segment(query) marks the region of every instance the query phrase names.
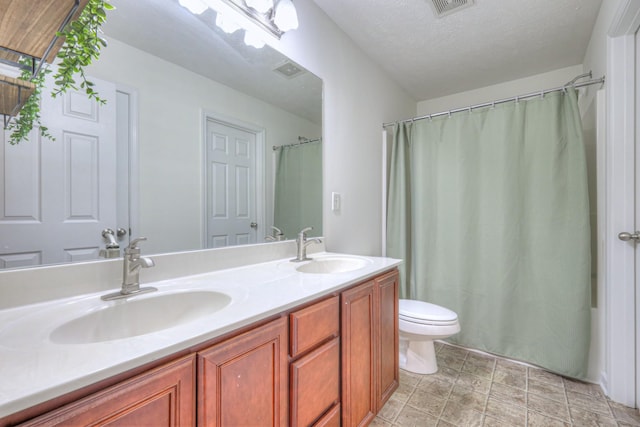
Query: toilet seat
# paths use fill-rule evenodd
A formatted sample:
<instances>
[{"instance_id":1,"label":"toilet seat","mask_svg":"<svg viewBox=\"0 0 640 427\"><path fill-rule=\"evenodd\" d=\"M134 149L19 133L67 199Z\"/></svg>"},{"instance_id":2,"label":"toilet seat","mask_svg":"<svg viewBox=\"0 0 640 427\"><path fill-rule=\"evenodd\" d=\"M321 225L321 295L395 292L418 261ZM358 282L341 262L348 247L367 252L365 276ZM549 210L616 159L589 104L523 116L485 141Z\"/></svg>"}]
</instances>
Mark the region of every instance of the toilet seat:
<instances>
[{"instance_id":1,"label":"toilet seat","mask_svg":"<svg viewBox=\"0 0 640 427\"><path fill-rule=\"evenodd\" d=\"M408 322L429 325L439 325L443 326L452 325L458 322L457 314L451 310L437 305L421 301L400 299L399 302L399 318Z\"/></svg>"}]
</instances>

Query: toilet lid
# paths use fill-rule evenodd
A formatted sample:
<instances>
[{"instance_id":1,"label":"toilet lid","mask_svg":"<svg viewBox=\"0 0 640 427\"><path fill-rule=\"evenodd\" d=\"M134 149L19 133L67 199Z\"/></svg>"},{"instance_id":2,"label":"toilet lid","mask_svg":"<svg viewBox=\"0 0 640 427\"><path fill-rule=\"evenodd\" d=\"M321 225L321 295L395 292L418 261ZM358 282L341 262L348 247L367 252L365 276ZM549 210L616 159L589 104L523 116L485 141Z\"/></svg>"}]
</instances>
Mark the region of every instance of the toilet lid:
<instances>
[{"instance_id":1,"label":"toilet lid","mask_svg":"<svg viewBox=\"0 0 640 427\"><path fill-rule=\"evenodd\" d=\"M401 317L419 320L427 320L441 322L451 322L457 320L457 314L451 310L437 305L421 301L400 299L399 302L399 313Z\"/></svg>"}]
</instances>

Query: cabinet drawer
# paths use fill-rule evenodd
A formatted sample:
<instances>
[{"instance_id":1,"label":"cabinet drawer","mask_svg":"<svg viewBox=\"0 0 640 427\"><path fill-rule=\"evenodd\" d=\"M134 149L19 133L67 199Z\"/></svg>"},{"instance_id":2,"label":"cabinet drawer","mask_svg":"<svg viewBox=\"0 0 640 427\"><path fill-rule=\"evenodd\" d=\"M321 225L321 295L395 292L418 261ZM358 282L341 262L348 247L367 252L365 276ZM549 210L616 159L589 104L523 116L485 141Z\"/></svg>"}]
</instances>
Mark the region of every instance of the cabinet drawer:
<instances>
[{"instance_id":1,"label":"cabinet drawer","mask_svg":"<svg viewBox=\"0 0 640 427\"><path fill-rule=\"evenodd\" d=\"M340 427L340 415L341 417L340 408L340 404L337 404L332 408L319 420L312 426L317 427Z\"/></svg>"},{"instance_id":2,"label":"cabinet drawer","mask_svg":"<svg viewBox=\"0 0 640 427\"><path fill-rule=\"evenodd\" d=\"M291 426L308 426L339 401L340 384L340 353L339 338L336 338L291 364Z\"/></svg>"},{"instance_id":3,"label":"cabinet drawer","mask_svg":"<svg viewBox=\"0 0 640 427\"><path fill-rule=\"evenodd\" d=\"M290 314L290 355L294 358L311 349L323 341L333 336L339 336L339 296L333 297L297 311Z\"/></svg>"}]
</instances>

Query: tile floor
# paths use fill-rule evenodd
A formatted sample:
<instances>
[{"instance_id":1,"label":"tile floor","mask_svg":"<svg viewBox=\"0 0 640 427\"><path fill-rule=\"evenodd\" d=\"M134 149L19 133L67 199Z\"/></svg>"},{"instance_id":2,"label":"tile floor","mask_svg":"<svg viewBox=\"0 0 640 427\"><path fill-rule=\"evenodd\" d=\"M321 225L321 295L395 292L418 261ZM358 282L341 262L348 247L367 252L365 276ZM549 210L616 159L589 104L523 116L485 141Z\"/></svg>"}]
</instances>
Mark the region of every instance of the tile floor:
<instances>
[{"instance_id":1,"label":"tile floor","mask_svg":"<svg viewBox=\"0 0 640 427\"><path fill-rule=\"evenodd\" d=\"M436 343L439 371L432 375L418 375L401 370L399 387L372 423L371 427L422 426L490 426L503 427L527 426L531 427L578 426L640 426L640 412L607 400L599 386L567 379L540 369L529 367L506 360L468 351L457 347Z\"/></svg>"}]
</instances>

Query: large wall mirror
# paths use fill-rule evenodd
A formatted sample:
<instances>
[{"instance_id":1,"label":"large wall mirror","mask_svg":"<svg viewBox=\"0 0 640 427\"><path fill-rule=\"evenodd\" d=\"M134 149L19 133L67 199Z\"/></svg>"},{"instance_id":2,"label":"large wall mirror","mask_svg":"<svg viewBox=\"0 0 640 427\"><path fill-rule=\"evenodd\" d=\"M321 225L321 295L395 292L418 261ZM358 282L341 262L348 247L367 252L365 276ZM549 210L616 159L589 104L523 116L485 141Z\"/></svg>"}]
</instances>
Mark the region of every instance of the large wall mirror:
<instances>
[{"instance_id":1,"label":"large wall mirror","mask_svg":"<svg viewBox=\"0 0 640 427\"><path fill-rule=\"evenodd\" d=\"M322 235L321 171L322 167L322 80L268 46L258 49L245 45L241 33L227 34L215 26L215 11L209 10L197 17L179 5L177 0L111 0L117 10L110 12L104 32L109 44L89 73L107 104L102 107L73 92L55 100L43 97L43 123L48 126L56 141L41 139L34 132L29 141L12 147L2 135L0 155L4 172L0 177L0 269L97 259L112 239L123 249L132 237L148 237L141 247L146 255L269 241L275 225L290 240L302 227L314 226L313 235Z\"/></svg>"}]
</instances>

